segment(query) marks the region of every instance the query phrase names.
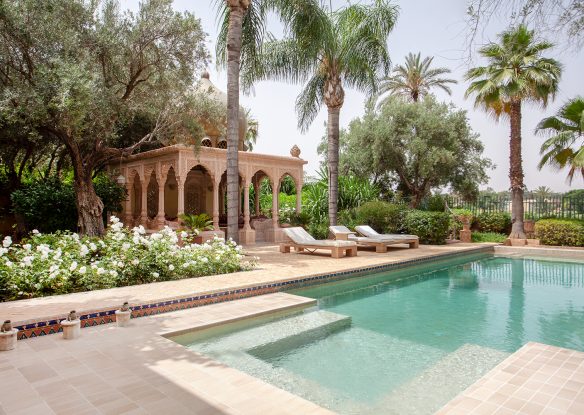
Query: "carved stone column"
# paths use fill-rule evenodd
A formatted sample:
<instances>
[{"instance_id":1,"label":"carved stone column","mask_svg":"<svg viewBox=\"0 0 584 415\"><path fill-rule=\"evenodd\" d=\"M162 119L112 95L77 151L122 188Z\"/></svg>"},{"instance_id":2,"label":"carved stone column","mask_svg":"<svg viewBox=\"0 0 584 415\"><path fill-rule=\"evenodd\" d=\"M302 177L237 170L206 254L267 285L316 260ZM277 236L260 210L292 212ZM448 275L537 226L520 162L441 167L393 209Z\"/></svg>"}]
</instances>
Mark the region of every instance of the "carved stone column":
<instances>
[{"instance_id":1,"label":"carved stone column","mask_svg":"<svg viewBox=\"0 0 584 415\"><path fill-rule=\"evenodd\" d=\"M279 222L279 202L278 198L279 194L279 185L280 184L275 181L272 187L273 196L272 194L273 199L272 210L272 218L274 230L275 229L279 227L278 220Z\"/></svg>"},{"instance_id":2,"label":"carved stone column","mask_svg":"<svg viewBox=\"0 0 584 415\"><path fill-rule=\"evenodd\" d=\"M255 244L255 240L256 234L255 230L250 226L250 220L249 197L249 190L250 184L244 177L243 182L244 199L243 202L244 227L239 230L239 242L242 244Z\"/></svg>"},{"instance_id":3,"label":"carved stone column","mask_svg":"<svg viewBox=\"0 0 584 415\"><path fill-rule=\"evenodd\" d=\"M165 191L166 177L162 176L157 177L158 191L158 210L156 218L156 222L159 228L163 228L166 222L165 221Z\"/></svg>"},{"instance_id":4,"label":"carved stone column","mask_svg":"<svg viewBox=\"0 0 584 415\"><path fill-rule=\"evenodd\" d=\"M253 183L254 189L254 212L256 217L260 215L260 180L258 180L257 175L254 179Z\"/></svg>"},{"instance_id":5,"label":"carved stone column","mask_svg":"<svg viewBox=\"0 0 584 415\"><path fill-rule=\"evenodd\" d=\"M184 204L185 196L184 192L185 190L185 181L182 177L176 176L177 184L178 199L177 208L177 215L180 219L180 216L184 214Z\"/></svg>"},{"instance_id":6,"label":"carved stone column","mask_svg":"<svg viewBox=\"0 0 584 415\"><path fill-rule=\"evenodd\" d=\"M302 183L300 182L296 184L296 212L298 215L301 211L302 205Z\"/></svg>"},{"instance_id":7,"label":"carved stone column","mask_svg":"<svg viewBox=\"0 0 584 415\"><path fill-rule=\"evenodd\" d=\"M245 183L243 187L244 195L243 207L244 219L244 229L248 230L251 229L250 224L250 219L249 198L249 184Z\"/></svg>"}]
</instances>

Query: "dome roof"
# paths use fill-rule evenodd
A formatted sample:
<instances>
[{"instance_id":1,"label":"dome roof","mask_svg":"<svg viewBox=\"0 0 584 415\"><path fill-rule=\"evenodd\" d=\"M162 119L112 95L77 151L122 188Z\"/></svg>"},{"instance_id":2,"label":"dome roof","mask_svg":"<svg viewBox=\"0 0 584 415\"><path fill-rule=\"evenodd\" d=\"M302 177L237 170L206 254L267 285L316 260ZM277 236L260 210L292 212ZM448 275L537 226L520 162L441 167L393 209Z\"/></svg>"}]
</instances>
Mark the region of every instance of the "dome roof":
<instances>
[{"instance_id":1,"label":"dome roof","mask_svg":"<svg viewBox=\"0 0 584 415\"><path fill-rule=\"evenodd\" d=\"M210 80L209 73L206 71L201 74L201 78L197 87L197 92L201 92L207 94L211 100L224 107L227 108L227 94L215 86ZM239 139L240 143L239 146L241 151L243 148L243 144L247 128L247 121L245 115L245 109L240 106L239 109ZM217 137L220 135L220 129L215 125L210 125L203 121L203 126L207 135Z\"/></svg>"}]
</instances>

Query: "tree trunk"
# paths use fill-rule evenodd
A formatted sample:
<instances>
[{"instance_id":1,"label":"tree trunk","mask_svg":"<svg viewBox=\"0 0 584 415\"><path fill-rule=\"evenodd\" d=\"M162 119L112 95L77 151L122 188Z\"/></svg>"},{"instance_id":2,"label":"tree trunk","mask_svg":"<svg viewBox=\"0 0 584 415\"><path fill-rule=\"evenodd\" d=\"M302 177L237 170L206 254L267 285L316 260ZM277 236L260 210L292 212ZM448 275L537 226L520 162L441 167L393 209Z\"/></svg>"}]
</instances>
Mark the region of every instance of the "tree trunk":
<instances>
[{"instance_id":1,"label":"tree trunk","mask_svg":"<svg viewBox=\"0 0 584 415\"><path fill-rule=\"evenodd\" d=\"M72 157L74 168L74 188L76 196L76 204L78 212L78 230L80 234L90 236L98 236L103 235L104 231L103 217L102 216L104 206L102 201L96 194L92 180L92 171L84 167L78 157Z\"/></svg>"},{"instance_id":2,"label":"tree trunk","mask_svg":"<svg viewBox=\"0 0 584 415\"><path fill-rule=\"evenodd\" d=\"M521 101L511 102L510 119L511 128L510 137L510 171L509 175L511 184L512 200L512 229L509 237L515 239L515 238L522 239L526 237L523 224L524 216L523 194L524 190L522 162L521 133Z\"/></svg>"},{"instance_id":3,"label":"tree trunk","mask_svg":"<svg viewBox=\"0 0 584 415\"><path fill-rule=\"evenodd\" d=\"M329 196L328 200L329 222L331 226L337 226L338 196L338 175L339 153L339 123L340 107L328 107L328 121L327 125L328 147L328 186Z\"/></svg>"},{"instance_id":4,"label":"tree trunk","mask_svg":"<svg viewBox=\"0 0 584 415\"><path fill-rule=\"evenodd\" d=\"M230 9L228 33L227 38L227 133L227 236L238 243L239 225L239 201L240 197L239 186L238 152L239 146L239 76L242 35L242 24L247 2L239 1L227 1Z\"/></svg>"}]
</instances>

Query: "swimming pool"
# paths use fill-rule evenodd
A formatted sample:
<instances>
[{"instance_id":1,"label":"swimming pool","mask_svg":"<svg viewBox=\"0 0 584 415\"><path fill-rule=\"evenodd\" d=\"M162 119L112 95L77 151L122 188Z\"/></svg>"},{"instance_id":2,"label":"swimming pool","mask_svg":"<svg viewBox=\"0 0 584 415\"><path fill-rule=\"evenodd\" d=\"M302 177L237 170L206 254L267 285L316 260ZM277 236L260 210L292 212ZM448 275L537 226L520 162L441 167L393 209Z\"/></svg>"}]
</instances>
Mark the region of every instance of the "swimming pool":
<instances>
[{"instance_id":1,"label":"swimming pool","mask_svg":"<svg viewBox=\"0 0 584 415\"><path fill-rule=\"evenodd\" d=\"M272 318L218 332L187 334L174 339L181 344L335 411L348 414L371 413L432 413L525 343L535 341L584 351L584 263L538 259L496 257L491 254L480 254L395 270L292 291L291 293L317 299L318 307L300 313Z\"/></svg>"}]
</instances>

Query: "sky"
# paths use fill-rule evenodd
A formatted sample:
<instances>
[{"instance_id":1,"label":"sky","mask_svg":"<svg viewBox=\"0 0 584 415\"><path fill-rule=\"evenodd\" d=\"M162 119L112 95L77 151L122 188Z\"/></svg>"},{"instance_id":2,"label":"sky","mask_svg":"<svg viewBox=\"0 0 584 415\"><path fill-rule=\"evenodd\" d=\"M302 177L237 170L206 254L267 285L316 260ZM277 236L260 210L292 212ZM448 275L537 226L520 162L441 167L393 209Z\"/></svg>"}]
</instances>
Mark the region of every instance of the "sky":
<instances>
[{"instance_id":1,"label":"sky","mask_svg":"<svg viewBox=\"0 0 584 415\"><path fill-rule=\"evenodd\" d=\"M489 172L490 181L480 188L491 187L499 191L508 189L509 126L508 121L502 120L498 123L479 109L474 109L472 99L464 99L464 93L468 85L463 79L465 71L469 68L467 42L469 34L465 20L467 4L466 0L395 0L400 10L396 26L387 41L393 64L401 64L409 52L421 52L422 56L433 56L435 67L449 67L452 71L449 77L459 80L458 84L452 86L452 96L440 91L434 91L438 98L468 111L469 122L473 130L478 133L485 147L484 156L491 158L497 167ZM302 134L298 128L294 105L302 86L267 81L257 83L252 94L240 96L240 104L250 109L259 123L259 136L254 152L288 156L291 147L296 143L302 152L300 157L308 161L305 171L310 175L319 167L320 159L317 153L318 144L325 133L326 107L322 108L309 130ZM571 186L565 181L566 172L558 172L547 167L538 171L539 149L545 137L535 135L534 130L538 122L543 118L554 114L561 105L571 98L584 94L584 86L581 75L584 71L584 52L563 46L552 49L550 55L560 61L564 67L559 91L555 100L546 109L527 104L523 107L523 164L527 189L545 186L559 192L584 187L582 177L575 178ZM204 30L208 34L207 45L213 60L209 65L210 79L221 90L226 90L226 72L217 70L214 60L215 40L217 36L217 24L215 0L175 0L173 6L176 10L193 12L200 19ZM363 114L365 96L361 93L347 89L340 117L340 128L346 127L351 120ZM496 34L505 28L508 21L506 16L495 16L476 39L478 45L497 40ZM282 31L281 25L273 15L268 24L268 30L277 35ZM139 0L128 0L120 2L126 7L136 9ZM347 4L347 0L332 0L333 9ZM475 51L472 64L483 64Z\"/></svg>"}]
</instances>

